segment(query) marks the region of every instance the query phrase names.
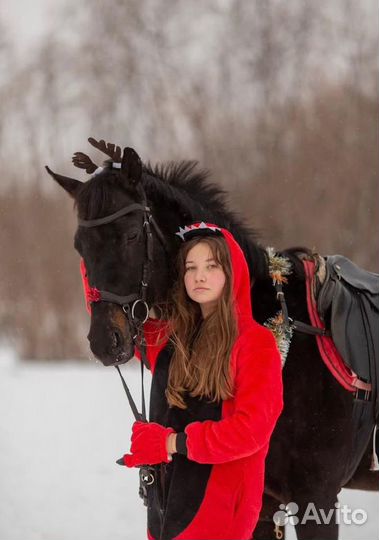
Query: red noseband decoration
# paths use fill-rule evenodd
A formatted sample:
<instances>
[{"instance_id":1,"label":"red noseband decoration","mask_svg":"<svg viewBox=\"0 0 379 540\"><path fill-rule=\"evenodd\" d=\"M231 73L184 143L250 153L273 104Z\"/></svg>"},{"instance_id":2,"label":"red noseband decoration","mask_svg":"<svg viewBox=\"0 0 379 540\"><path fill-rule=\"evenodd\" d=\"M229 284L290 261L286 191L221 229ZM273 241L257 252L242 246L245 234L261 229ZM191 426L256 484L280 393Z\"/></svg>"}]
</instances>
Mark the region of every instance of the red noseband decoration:
<instances>
[{"instance_id":1,"label":"red noseband decoration","mask_svg":"<svg viewBox=\"0 0 379 540\"><path fill-rule=\"evenodd\" d=\"M91 313L91 302L97 302L101 300L101 294L99 290L95 288L92 288L89 284L87 272L85 265L84 259L80 259L80 270L81 274L84 293L86 305L87 310L90 315Z\"/></svg>"}]
</instances>

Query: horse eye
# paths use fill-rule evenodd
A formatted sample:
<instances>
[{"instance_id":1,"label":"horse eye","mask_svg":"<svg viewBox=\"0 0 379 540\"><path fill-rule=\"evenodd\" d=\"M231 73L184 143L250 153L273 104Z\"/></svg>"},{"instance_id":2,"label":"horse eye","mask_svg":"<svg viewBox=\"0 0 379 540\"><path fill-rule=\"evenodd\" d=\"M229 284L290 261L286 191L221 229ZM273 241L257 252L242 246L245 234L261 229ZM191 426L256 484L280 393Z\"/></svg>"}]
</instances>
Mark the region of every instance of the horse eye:
<instances>
[{"instance_id":1,"label":"horse eye","mask_svg":"<svg viewBox=\"0 0 379 540\"><path fill-rule=\"evenodd\" d=\"M138 231L131 231L131 232L127 234L127 239L128 241L132 241L136 239L137 239L138 235Z\"/></svg>"}]
</instances>

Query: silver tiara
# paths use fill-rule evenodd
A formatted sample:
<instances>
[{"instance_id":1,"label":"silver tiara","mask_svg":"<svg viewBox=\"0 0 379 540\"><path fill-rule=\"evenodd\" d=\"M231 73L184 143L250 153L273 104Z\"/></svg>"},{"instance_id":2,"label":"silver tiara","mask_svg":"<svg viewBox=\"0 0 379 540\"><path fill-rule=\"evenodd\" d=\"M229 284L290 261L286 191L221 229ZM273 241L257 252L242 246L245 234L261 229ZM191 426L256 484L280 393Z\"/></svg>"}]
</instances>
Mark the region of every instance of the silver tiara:
<instances>
[{"instance_id":1,"label":"silver tiara","mask_svg":"<svg viewBox=\"0 0 379 540\"><path fill-rule=\"evenodd\" d=\"M200 230L220 231L221 231L221 228L215 226L211 226L206 224L202 222L198 225L196 224L192 225L183 227L185 228L179 227L179 232L174 233L184 241L185 240L184 236L188 233L193 231Z\"/></svg>"}]
</instances>

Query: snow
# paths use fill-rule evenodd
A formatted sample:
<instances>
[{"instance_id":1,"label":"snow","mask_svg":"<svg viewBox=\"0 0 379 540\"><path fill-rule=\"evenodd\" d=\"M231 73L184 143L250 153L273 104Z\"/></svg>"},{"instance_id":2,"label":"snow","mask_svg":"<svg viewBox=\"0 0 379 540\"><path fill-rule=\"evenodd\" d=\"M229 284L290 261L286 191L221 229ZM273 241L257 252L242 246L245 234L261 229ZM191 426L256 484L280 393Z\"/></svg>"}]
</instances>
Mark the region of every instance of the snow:
<instances>
[{"instance_id":1,"label":"snow","mask_svg":"<svg viewBox=\"0 0 379 540\"><path fill-rule=\"evenodd\" d=\"M114 368L105 368L98 362L20 362L10 349L1 349L0 357L0 540L74 540L78 539L105 540L138 540L146 538L146 511L138 494L138 472L115 465L115 461L129 449L130 434L133 418L117 372ZM362 526L342 525L340 537L344 540L378 540L378 494L343 490L340 496L340 504L349 504L351 508L363 508L368 514L368 522ZM140 373L138 362L133 360L121 369L140 409ZM146 372L145 387L148 398L151 375ZM293 527L288 527L290 540L294 538Z\"/></svg>"}]
</instances>

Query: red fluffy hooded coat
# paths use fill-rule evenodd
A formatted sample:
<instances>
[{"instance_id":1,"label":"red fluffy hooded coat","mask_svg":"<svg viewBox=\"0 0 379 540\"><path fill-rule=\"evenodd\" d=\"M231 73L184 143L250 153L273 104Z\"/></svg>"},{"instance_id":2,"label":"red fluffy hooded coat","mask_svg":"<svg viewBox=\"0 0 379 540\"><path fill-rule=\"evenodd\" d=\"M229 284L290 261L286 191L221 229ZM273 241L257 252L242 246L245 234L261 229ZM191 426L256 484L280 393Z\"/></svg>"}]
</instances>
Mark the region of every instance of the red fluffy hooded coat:
<instances>
[{"instance_id":1,"label":"red fluffy hooded coat","mask_svg":"<svg viewBox=\"0 0 379 540\"><path fill-rule=\"evenodd\" d=\"M178 435L178 453L174 454L172 462L156 466L157 482L150 488L148 510L148 539L203 540L247 540L251 538L260 513L264 483L264 468L270 437L283 407L282 392L281 359L272 333L252 319L251 292L248 267L243 252L228 230L221 229L230 251L233 270L234 296L237 310L239 334L233 348L230 361L234 385L234 397L215 405L196 398L188 398L186 411L173 407L169 408L164 393L167 383L172 346L164 337L165 327L160 321L149 319L145 325L145 332L148 345L147 353L153 375L150 404L150 420L174 428Z\"/></svg>"}]
</instances>

